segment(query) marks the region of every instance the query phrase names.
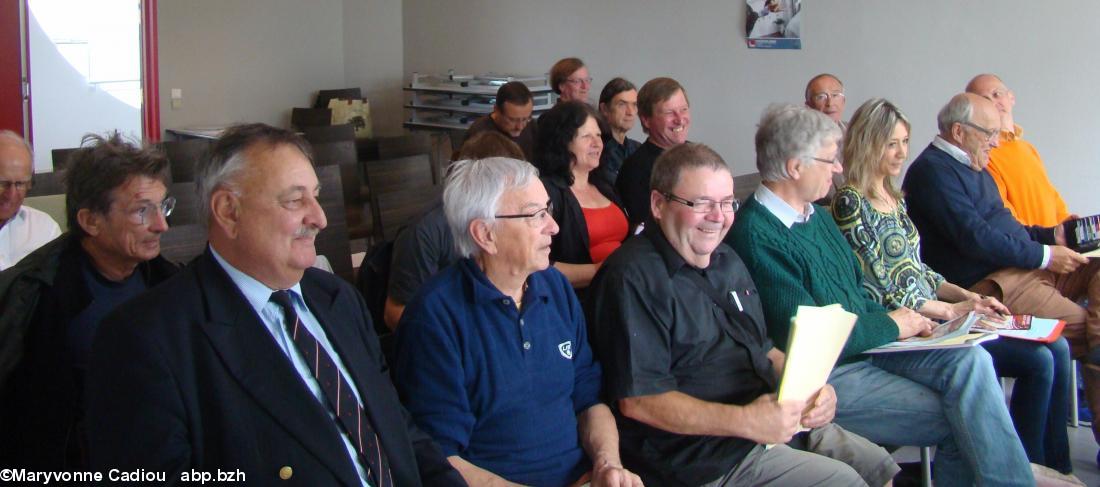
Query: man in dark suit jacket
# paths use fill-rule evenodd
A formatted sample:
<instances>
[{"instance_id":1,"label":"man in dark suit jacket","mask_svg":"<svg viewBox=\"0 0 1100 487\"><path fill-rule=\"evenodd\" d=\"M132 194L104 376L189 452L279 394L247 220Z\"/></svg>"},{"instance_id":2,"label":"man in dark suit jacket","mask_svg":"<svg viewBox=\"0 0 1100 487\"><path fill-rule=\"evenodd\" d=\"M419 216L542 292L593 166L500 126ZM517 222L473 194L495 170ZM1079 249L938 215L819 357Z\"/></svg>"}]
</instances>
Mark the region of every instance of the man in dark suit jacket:
<instances>
[{"instance_id":1,"label":"man in dark suit jacket","mask_svg":"<svg viewBox=\"0 0 1100 487\"><path fill-rule=\"evenodd\" d=\"M391 385L364 301L350 285L329 274L308 268L315 258L314 237L327 223L318 201L318 184L304 140L292 133L260 124L232 127L214 146L211 156L199 169L197 187L208 223L210 248L181 274L108 316L96 337L88 380L88 412L98 419L88 427L92 468L130 472L142 469L159 482L185 481L192 472L233 472L238 479L264 486L286 480L297 485L466 485L427 436L414 427Z\"/></svg>"}]
</instances>

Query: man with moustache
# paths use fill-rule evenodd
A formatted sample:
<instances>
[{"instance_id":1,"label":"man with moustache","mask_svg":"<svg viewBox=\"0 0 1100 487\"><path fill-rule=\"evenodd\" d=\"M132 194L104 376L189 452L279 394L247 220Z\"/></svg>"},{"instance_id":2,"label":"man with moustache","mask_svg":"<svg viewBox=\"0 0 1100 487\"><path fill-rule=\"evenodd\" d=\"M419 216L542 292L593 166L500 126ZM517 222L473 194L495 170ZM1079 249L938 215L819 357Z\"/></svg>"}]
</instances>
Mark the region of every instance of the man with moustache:
<instances>
[{"instance_id":1,"label":"man with moustache","mask_svg":"<svg viewBox=\"0 0 1100 487\"><path fill-rule=\"evenodd\" d=\"M691 121L690 105L684 88L674 78L660 77L648 81L638 93L638 112L643 129L648 135L647 140L629 157L624 161L616 182L616 188L630 219L630 225L632 229L644 221L651 219L650 211L649 186L653 163L662 152L687 140Z\"/></svg>"},{"instance_id":2,"label":"man with moustache","mask_svg":"<svg viewBox=\"0 0 1100 487\"><path fill-rule=\"evenodd\" d=\"M792 319L800 305L821 306L839 304L858 318L828 381L837 391L836 424L879 444L928 446L937 444L935 482L942 485L1035 485L1024 449L1014 430L989 354L979 347L882 354L864 354L868 350L901 339L928 333L932 322L907 307L888 312L864 290L860 264L827 210L814 204L832 185L832 176L842 169L836 158L840 130L834 120L817 111L799 105L775 105L764 111L755 138L757 166L763 182L737 214L737 219L726 239L743 259L759 291L771 339L781 348L787 345Z\"/></svg>"},{"instance_id":3,"label":"man with moustache","mask_svg":"<svg viewBox=\"0 0 1100 487\"><path fill-rule=\"evenodd\" d=\"M163 472L172 480L192 470L241 472L238 479L259 485L273 485L286 481L301 485L398 486L465 485L427 436L415 429L393 390L364 301L352 286L329 273L311 268L316 256L314 238L328 223L318 201L319 185L305 140L296 134L260 123L230 127L197 168L196 187L209 237L209 248L180 274L107 316L97 335L88 378L88 413L97 419L88 426L92 466L103 471L144 469Z\"/></svg>"},{"instance_id":4,"label":"man with moustache","mask_svg":"<svg viewBox=\"0 0 1100 487\"><path fill-rule=\"evenodd\" d=\"M640 147L641 143L626 136L634 126L638 105L637 101L638 93L633 83L621 77L617 77L608 82L601 91L598 109L610 129L610 136L605 135L604 150L601 157L600 173L609 184L614 184L624 160L630 156Z\"/></svg>"},{"instance_id":5,"label":"man with moustache","mask_svg":"<svg viewBox=\"0 0 1100 487\"><path fill-rule=\"evenodd\" d=\"M498 89L492 114L476 119L467 130L464 143L476 134L487 131L494 130L508 137L522 149L526 160L533 160L534 154L534 140L537 129L537 122L532 118L533 108L533 96L528 87L522 82L513 81L504 84Z\"/></svg>"},{"instance_id":6,"label":"man with moustache","mask_svg":"<svg viewBox=\"0 0 1100 487\"><path fill-rule=\"evenodd\" d=\"M0 129L0 271L8 268L39 247L60 235L60 228L48 214L22 204L33 184L33 159L29 144L16 133Z\"/></svg>"},{"instance_id":7,"label":"man with moustache","mask_svg":"<svg viewBox=\"0 0 1100 487\"><path fill-rule=\"evenodd\" d=\"M971 92L954 96L938 115L939 134L911 165L903 183L910 216L921 235L923 260L947 279L980 294L994 296L1015 313L1063 320L1066 324L1063 331L1074 357L1096 357L1100 351L1100 259L1089 259L1066 247L1064 226L1026 226L1020 223L1006 207L988 168L993 153L1006 129L994 102ZM1100 366L1091 360L1083 367L1087 399L1093 412L1100 410ZM1100 439L1100 427L1094 422L1093 435ZM1077 304L1082 298L1088 298L1087 309Z\"/></svg>"},{"instance_id":8,"label":"man with moustache","mask_svg":"<svg viewBox=\"0 0 1100 487\"><path fill-rule=\"evenodd\" d=\"M549 263L551 237L558 232L548 195L533 165L507 157L460 161L451 168L443 198L444 211L461 259L424 284L405 310L397 330L395 381L418 424L435 438L450 461L471 485L511 485L568 486L589 482L594 486L641 486L638 477L621 467L616 423L608 407L599 401L600 367L593 359L579 302L568 280Z\"/></svg>"},{"instance_id":9,"label":"man with moustache","mask_svg":"<svg viewBox=\"0 0 1100 487\"><path fill-rule=\"evenodd\" d=\"M177 267L160 256L160 236L169 228L166 219L176 200L167 195L168 163L163 154L127 143L116 133L107 137L88 135L74 155L66 176L66 209L69 231L46 244L0 275L0 411L0 465L48 470L79 470L88 467L85 426L100 419L84 415L84 385L93 337L104 316L123 303L175 274Z\"/></svg>"},{"instance_id":10,"label":"man with moustache","mask_svg":"<svg viewBox=\"0 0 1100 487\"><path fill-rule=\"evenodd\" d=\"M774 392L786 358L767 337L758 295L742 261L722 240L732 223L738 205L729 168L715 152L702 144L685 143L664 152L654 165L650 208L655 222L640 236L629 240L606 261L594 281L586 305L594 346L605 366L605 388L620 425L624 461L651 485L884 485L899 470L885 450L830 423L837 403L831 386L826 385L809 401L777 402ZM785 445L798 432L799 424L814 429L793 442L802 452Z\"/></svg>"}]
</instances>

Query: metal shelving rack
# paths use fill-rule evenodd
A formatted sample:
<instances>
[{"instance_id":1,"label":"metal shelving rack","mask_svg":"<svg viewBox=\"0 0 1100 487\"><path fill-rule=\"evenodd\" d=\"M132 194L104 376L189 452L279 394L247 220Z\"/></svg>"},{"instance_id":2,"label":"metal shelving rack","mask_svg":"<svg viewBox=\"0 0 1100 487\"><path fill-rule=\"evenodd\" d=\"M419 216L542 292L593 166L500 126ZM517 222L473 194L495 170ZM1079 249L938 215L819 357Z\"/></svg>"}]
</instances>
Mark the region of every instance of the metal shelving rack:
<instances>
[{"instance_id":1,"label":"metal shelving rack","mask_svg":"<svg viewBox=\"0 0 1100 487\"><path fill-rule=\"evenodd\" d=\"M412 129L448 130L466 130L473 121L492 112L497 91L502 84L514 81L524 82L530 89L534 99L534 117L551 108L558 99L550 87L548 75L536 76L505 75L490 73L479 75L458 75L451 70L445 75L437 75L414 73L410 84L402 89L411 94L404 106L411 113L403 126Z\"/></svg>"}]
</instances>

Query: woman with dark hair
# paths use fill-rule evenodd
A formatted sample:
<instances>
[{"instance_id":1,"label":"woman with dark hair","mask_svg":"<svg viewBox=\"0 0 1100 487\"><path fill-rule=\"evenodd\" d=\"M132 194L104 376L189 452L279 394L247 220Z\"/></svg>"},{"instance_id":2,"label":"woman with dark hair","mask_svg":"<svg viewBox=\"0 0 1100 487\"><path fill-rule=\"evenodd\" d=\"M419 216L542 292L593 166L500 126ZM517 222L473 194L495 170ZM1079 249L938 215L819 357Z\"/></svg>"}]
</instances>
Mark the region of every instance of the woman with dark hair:
<instances>
[{"instance_id":1,"label":"woman with dark hair","mask_svg":"<svg viewBox=\"0 0 1100 487\"><path fill-rule=\"evenodd\" d=\"M905 201L895 183L907 157L910 124L902 112L888 100L878 98L867 101L856 111L849 123L843 150L843 160L847 185L838 190L832 204L833 218L855 252L864 274L864 289L888 309L907 307L929 318L949 320L973 311L985 314L1008 314L1009 310L995 298L980 295L949 282L921 261L919 234L908 216ZM1070 367L1069 346L1063 337L1050 344L1007 338L981 344L992 357L998 376L1016 378L1009 408L1015 428L1030 461L1067 474L1072 472L1066 426L1070 388Z\"/></svg>"},{"instance_id":2,"label":"woman with dark hair","mask_svg":"<svg viewBox=\"0 0 1100 487\"><path fill-rule=\"evenodd\" d=\"M576 289L587 287L599 266L621 243L628 235L627 219L620 201L613 188L601 178L589 176L599 167L603 146L600 118L596 111L585 103L572 101L560 103L540 116L536 140L535 162L550 198L553 216L561 228L552 240L550 257L555 267L565 275Z\"/></svg>"}]
</instances>

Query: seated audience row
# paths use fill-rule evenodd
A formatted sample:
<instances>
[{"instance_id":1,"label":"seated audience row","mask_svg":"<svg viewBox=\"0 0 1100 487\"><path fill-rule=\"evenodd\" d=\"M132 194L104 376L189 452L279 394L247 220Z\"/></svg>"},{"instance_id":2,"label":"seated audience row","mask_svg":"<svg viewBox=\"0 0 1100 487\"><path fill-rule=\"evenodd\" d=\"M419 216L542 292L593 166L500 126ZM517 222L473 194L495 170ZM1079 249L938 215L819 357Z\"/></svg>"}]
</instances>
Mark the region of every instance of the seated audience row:
<instances>
[{"instance_id":1,"label":"seated audience row","mask_svg":"<svg viewBox=\"0 0 1100 487\"><path fill-rule=\"evenodd\" d=\"M210 242L205 253L181 271L159 256L159 237L174 206L163 155L112 138L89 137L67 173L68 231L1 273L0 435L0 464L42 469L152 469L171 482L188 470L241 470L251 482L368 485L601 485L888 484L899 469L881 445L936 445L937 484L1031 485L1049 475L1028 461L1070 473L1066 432L1069 354L1086 355L1100 304L1098 268L1065 246L1064 205L1049 202L1050 186L1006 205L1022 183L986 169L1000 140L1024 145L1010 115L1015 96L992 74L977 77L939 113L940 134L910 168L900 192L894 185L908 154L909 122L891 102L872 98L844 123L844 86L835 75L818 75L806 87L806 106L773 105L762 116L754 142L763 185L741 206L728 165L705 145L686 142L692 116L685 89L672 78L654 78L637 90L623 78L607 83L595 108L586 103L592 78L582 60L567 57L552 67L551 84L560 101L534 124L532 94L522 82L502 85L492 114L476 122L446 179L442 200L397 237L384 317L397 342L392 382L363 299L344 281L315 269L314 237L327 226L308 144L291 132L256 123L230 128L200 165L196 185ZM859 317L827 384L806 402L775 399L792 317L798 306L838 304ZM934 319L950 319L972 310L992 316L1014 313L1064 319L1067 338L1043 345L1004 339L980 347L891 354L866 354L877 345L930 332ZM15 134L0 134L0 237L14 235L30 178L30 149ZM1011 408L1006 408L996 375L1018 377ZM841 171L848 181L832 200L833 214L812 203L828 195ZM1090 400L1098 397L1099 364L1085 365ZM641 146L626 137L636 113L648 138ZM1035 151L1021 145L1005 161L1031 154L1032 173L1043 173ZM1044 218L1043 227L1021 225L1017 218ZM1088 296L1089 310L1073 302Z\"/></svg>"},{"instance_id":2,"label":"seated audience row","mask_svg":"<svg viewBox=\"0 0 1100 487\"><path fill-rule=\"evenodd\" d=\"M883 99L872 99L863 104L854 115L847 130L844 157L847 186L839 190L833 202L832 212L838 226L855 252L864 276L863 284L868 293L887 309L910 308L929 318L950 321L974 310L1000 320L1011 313L997 298L982 295L949 282L921 261L919 234L909 217L901 192L894 183L908 154L910 123L894 105ZM991 356L998 376L1015 378L1010 410L1014 425L1030 461L1067 473L1071 471L1067 430L1070 358L1067 340L1060 338L1049 344L1022 340L1002 339L981 344ZM969 156L980 159L980 152Z\"/></svg>"}]
</instances>

